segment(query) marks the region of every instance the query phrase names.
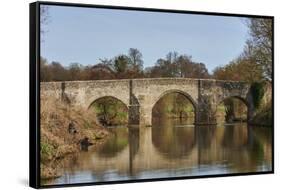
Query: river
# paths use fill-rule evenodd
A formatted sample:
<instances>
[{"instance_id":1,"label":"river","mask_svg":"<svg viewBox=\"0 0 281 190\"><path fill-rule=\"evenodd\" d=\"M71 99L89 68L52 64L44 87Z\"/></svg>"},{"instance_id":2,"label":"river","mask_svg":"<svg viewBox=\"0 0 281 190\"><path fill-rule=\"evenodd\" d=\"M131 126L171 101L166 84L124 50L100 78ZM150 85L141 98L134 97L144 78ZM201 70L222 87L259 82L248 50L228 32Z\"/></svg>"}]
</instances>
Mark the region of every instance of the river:
<instances>
[{"instance_id":1,"label":"river","mask_svg":"<svg viewBox=\"0 0 281 190\"><path fill-rule=\"evenodd\" d=\"M74 155L64 160L62 166L63 175L57 179L43 182L43 185L66 184L108 181L129 180L189 176L194 176L235 173L243 173L263 171L272 171L272 128L249 126L245 123L240 123L216 126L195 126L187 123L189 121L181 121L174 119L160 119L153 122L153 127L130 128L126 127L115 127L109 128L113 135L100 147L96 151L83 152L77 155Z\"/></svg>"}]
</instances>

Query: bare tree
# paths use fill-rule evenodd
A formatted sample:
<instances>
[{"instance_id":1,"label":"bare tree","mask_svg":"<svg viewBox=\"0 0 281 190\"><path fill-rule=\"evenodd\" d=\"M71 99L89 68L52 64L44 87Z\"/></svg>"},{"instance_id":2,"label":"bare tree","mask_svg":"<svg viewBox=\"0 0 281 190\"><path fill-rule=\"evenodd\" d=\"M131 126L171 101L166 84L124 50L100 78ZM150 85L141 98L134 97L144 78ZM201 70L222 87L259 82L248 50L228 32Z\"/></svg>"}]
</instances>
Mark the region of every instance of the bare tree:
<instances>
[{"instance_id":1,"label":"bare tree","mask_svg":"<svg viewBox=\"0 0 281 190\"><path fill-rule=\"evenodd\" d=\"M265 78L269 79L270 81L272 78L272 37L273 39L272 32L272 19L256 18L250 18L247 23L250 30L250 33L251 37L248 41L248 46L252 46L252 50L251 54L254 59L255 59L256 63L262 66Z\"/></svg>"},{"instance_id":2,"label":"bare tree","mask_svg":"<svg viewBox=\"0 0 281 190\"><path fill-rule=\"evenodd\" d=\"M143 69L143 65L142 54L138 49L134 48L130 48L128 54L129 59L131 63L133 71L138 72L142 70Z\"/></svg>"},{"instance_id":3,"label":"bare tree","mask_svg":"<svg viewBox=\"0 0 281 190\"><path fill-rule=\"evenodd\" d=\"M44 34L47 32L46 25L50 22L49 7L50 6L45 5L41 5L40 8L40 29L41 39L42 43L44 41L43 38Z\"/></svg>"}]
</instances>

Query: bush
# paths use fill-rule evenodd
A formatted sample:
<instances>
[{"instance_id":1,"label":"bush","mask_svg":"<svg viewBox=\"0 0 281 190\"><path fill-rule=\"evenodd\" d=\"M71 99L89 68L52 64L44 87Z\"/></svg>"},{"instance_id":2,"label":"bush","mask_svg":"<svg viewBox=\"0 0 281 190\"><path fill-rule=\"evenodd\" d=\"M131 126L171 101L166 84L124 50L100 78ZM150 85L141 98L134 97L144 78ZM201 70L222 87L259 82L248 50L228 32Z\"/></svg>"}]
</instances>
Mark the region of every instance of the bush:
<instances>
[{"instance_id":1,"label":"bush","mask_svg":"<svg viewBox=\"0 0 281 190\"><path fill-rule=\"evenodd\" d=\"M253 102L255 107L258 108L259 108L260 105L265 92L264 87L264 83L260 82L256 82L252 84L251 87L251 92L253 96Z\"/></svg>"},{"instance_id":2,"label":"bush","mask_svg":"<svg viewBox=\"0 0 281 190\"><path fill-rule=\"evenodd\" d=\"M55 149L54 146L46 142L41 142L40 144L41 148L40 151L41 157L41 161L43 162L49 160L53 157L55 153Z\"/></svg>"}]
</instances>

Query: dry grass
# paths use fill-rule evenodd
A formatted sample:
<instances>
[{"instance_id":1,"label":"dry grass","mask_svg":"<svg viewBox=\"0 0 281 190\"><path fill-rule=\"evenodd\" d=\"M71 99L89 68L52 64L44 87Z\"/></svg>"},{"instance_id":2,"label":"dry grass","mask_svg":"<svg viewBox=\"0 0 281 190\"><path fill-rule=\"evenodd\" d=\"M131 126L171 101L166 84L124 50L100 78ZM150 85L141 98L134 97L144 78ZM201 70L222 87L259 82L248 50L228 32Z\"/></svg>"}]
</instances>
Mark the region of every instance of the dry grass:
<instances>
[{"instance_id":1,"label":"dry grass","mask_svg":"<svg viewBox=\"0 0 281 190\"><path fill-rule=\"evenodd\" d=\"M101 143L104 138L108 136L109 132L105 129L101 127L97 124L97 120L93 111L89 110L85 110L81 108L77 107L70 107L51 97L47 97L41 96L41 111L40 116L41 126L41 148L40 152L41 156L41 179L47 179L59 176L58 166L57 161L62 158L71 153L79 152L80 148L79 141L85 137L88 137L93 144L95 145L90 148L94 148ZM78 133L72 134L68 132L68 126L71 121L75 122L75 127Z\"/></svg>"}]
</instances>

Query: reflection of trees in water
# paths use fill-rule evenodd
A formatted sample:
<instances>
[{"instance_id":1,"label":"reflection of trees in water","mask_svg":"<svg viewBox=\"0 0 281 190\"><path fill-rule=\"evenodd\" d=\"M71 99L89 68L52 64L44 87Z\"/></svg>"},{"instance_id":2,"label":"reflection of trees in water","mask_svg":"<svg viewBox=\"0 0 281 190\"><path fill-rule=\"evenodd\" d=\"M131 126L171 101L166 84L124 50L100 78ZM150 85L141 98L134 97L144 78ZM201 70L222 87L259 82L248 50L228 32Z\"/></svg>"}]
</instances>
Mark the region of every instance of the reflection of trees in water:
<instances>
[{"instance_id":1,"label":"reflection of trees in water","mask_svg":"<svg viewBox=\"0 0 281 190\"><path fill-rule=\"evenodd\" d=\"M192 150L195 144L195 142L194 127L175 127L176 123L180 123L177 121L170 119L161 119L163 120L158 120L158 123L156 122L153 123L152 132L152 142L156 149L160 152L166 157L176 159L176 158L180 158L184 156L187 156Z\"/></svg>"},{"instance_id":2,"label":"reflection of trees in water","mask_svg":"<svg viewBox=\"0 0 281 190\"><path fill-rule=\"evenodd\" d=\"M267 143L261 142L261 138L257 137L252 133L255 131L261 129L257 127L253 128L246 125L248 124L243 124L239 123L234 125L226 125L225 127L207 126L196 126L196 135L197 141L199 157L198 164L211 165L219 163L222 164L224 163L231 172L251 172L258 171L258 167L263 165L264 160L265 156L264 145ZM268 163L271 163L271 159L268 159ZM267 154L271 155L270 150ZM271 150L271 146L267 149Z\"/></svg>"},{"instance_id":3,"label":"reflection of trees in water","mask_svg":"<svg viewBox=\"0 0 281 190\"><path fill-rule=\"evenodd\" d=\"M224 159L231 163L230 168L233 172L246 172L257 171L258 167L263 164L265 156L264 145L266 144L262 140L262 138L256 136L254 131L260 131L260 127L247 126L247 124L237 124L235 125L231 125L224 127L224 133L221 145L221 148L224 153L223 158ZM271 163L271 159L269 159L268 162ZM269 149L271 150L271 145ZM271 151L269 153L271 156Z\"/></svg>"},{"instance_id":4,"label":"reflection of trees in water","mask_svg":"<svg viewBox=\"0 0 281 190\"><path fill-rule=\"evenodd\" d=\"M258 138L259 140L259 141L262 147L263 147L264 155L264 159L269 163L271 163L272 157L272 128L264 127L258 127L260 128L255 128L255 130L253 130L253 136L255 136L257 140Z\"/></svg>"},{"instance_id":5,"label":"reflection of trees in water","mask_svg":"<svg viewBox=\"0 0 281 190\"><path fill-rule=\"evenodd\" d=\"M208 126L199 126L201 125L195 127L196 134L197 140L197 141L199 148L203 148L205 149L210 148L211 145L215 135L216 135L216 126L212 125Z\"/></svg>"},{"instance_id":6,"label":"reflection of trees in water","mask_svg":"<svg viewBox=\"0 0 281 190\"><path fill-rule=\"evenodd\" d=\"M254 130L253 128L253 126L249 126L251 129L252 127L253 131L252 129L253 135L254 135L262 142L268 145L269 143L270 145L271 147L272 137L272 128L266 127L260 127L256 128L258 127L254 128Z\"/></svg>"},{"instance_id":7,"label":"reflection of trees in water","mask_svg":"<svg viewBox=\"0 0 281 190\"><path fill-rule=\"evenodd\" d=\"M261 127L257 127L253 128L253 126L248 126L249 134L251 134L252 140L253 138L251 146L249 147L251 154L251 158L258 164L262 163L262 159L269 163L271 163L272 157L272 132L271 128Z\"/></svg>"},{"instance_id":8,"label":"reflection of trees in water","mask_svg":"<svg viewBox=\"0 0 281 190\"><path fill-rule=\"evenodd\" d=\"M171 120L163 120L156 125L155 122L152 128L143 128L139 129L135 128L110 128L114 134L109 140L110 142L102 147L94 153L89 152L85 152L72 160L68 160L61 168L68 168L64 171L64 175L61 179L68 183L73 179L70 174L75 174L78 181L84 177L91 177L94 181L115 180L114 176L121 177L125 177L137 178L142 174L147 172L149 177L152 175L150 171L168 170L175 171L191 168L195 171L195 175L200 175L202 170L212 173L219 171L223 168L223 172L231 173L254 172L261 170L259 169L271 170L272 143L271 129L243 125L239 123L234 126L229 125L224 127L208 126L182 127L176 127L181 122L169 119ZM125 145L120 143L120 138L126 141ZM172 171L172 175L176 174Z\"/></svg>"},{"instance_id":9,"label":"reflection of trees in water","mask_svg":"<svg viewBox=\"0 0 281 190\"><path fill-rule=\"evenodd\" d=\"M236 148L242 148L247 146L248 144L248 128L245 126L248 124L241 124L237 125L228 125L224 127L224 135L222 141L222 145L223 147Z\"/></svg>"},{"instance_id":10,"label":"reflection of trees in water","mask_svg":"<svg viewBox=\"0 0 281 190\"><path fill-rule=\"evenodd\" d=\"M121 128L111 129L113 134L112 137L110 137L102 147L101 146L97 152L99 156L104 157L113 157L115 156L125 148L128 144L128 129L124 127L119 127Z\"/></svg>"}]
</instances>

